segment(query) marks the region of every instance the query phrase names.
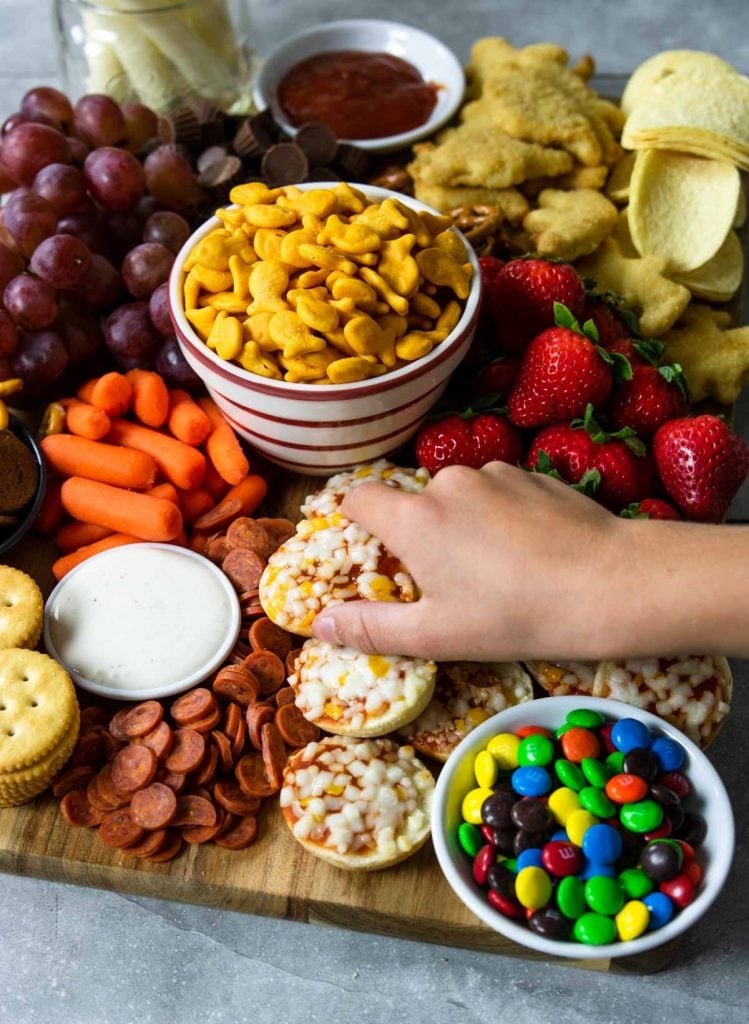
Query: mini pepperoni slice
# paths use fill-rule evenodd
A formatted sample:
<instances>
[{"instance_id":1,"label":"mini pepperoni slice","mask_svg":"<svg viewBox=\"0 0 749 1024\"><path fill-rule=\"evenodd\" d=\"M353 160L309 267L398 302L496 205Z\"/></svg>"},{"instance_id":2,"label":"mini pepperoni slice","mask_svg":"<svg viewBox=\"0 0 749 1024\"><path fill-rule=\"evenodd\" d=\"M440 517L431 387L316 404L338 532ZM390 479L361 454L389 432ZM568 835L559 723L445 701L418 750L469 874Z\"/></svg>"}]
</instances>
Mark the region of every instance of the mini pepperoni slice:
<instances>
[{"instance_id":1,"label":"mini pepperoni slice","mask_svg":"<svg viewBox=\"0 0 749 1024\"><path fill-rule=\"evenodd\" d=\"M265 723L261 728L261 753L265 763L269 781L279 789L283 786L283 775L287 760L287 756L284 741L278 728L274 723Z\"/></svg>"},{"instance_id":2,"label":"mini pepperoni slice","mask_svg":"<svg viewBox=\"0 0 749 1024\"><path fill-rule=\"evenodd\" d=\"M201 734L207 734L221 722L221 711L217 704L207 716L196 721L191 722L189 728Z\"/></svg>"},{"instance_id":3,"label":"mini pepperoni slice","mask_svg":"<svg viewBox=\"0 0 749 1024\"><path fill-rule=\"evenodd\" d=\"M249 656L252 652L251 648L246 644L238 639L227 660L234 664L241 664L247 656Z\"/></svg>"},{"instance_id":4,"label":"mini pepperoni slice","mask_svg":"<svg viewBox=\"0 0 749 1024\"><path fill-rule=\"evenodd\" d=\"M113 760L111 776L114 788L122 793L131 793L150 784L154 777L158 764L156 756L152 749L141 744L129 744L120 751Z\"/></svg>"},{"instance_id":5,"label":"mini pepperoni slice","mask_svg":"<svg viewBox=\"0 0 749 1024\"><path fill-rule=\"evenodd\" d=\"M217 529L229 523L241 512L242 506L240 499L236 498L230 498L224 500L214 508L205 513L194 522L194 529L202 531L208 531Z\"/></svg>"},{"instance_id":6,"label":"mini pepperoni slice","mask_svg":"<svg viewBox=\"0 0 749 1024\"><path fill-rule=\"evenodd\" d=\"M232 771L234 762L233 759L230 741L224 733L219 730L214 730L211 734L210 739L217 752L219 761L219 770L223 773L228 773Z\"/></svg>"},{"instance_id":7,"label":"mini pepperoni slice","mask_svg":"<svg viewBox=\"0 0 749 1024\"><path fill-rule=\"evenodd\" d=\"M167 828L160 828L146 833L142 840L122 850L123 854L139 858L149 858L163 848L167 841L169 836Z\"/></svg>"},{"instance_id":8,"label":"mini pepperoni slice","mask_svg":"<svg viewBox=\"0 0 749 1024\"><path fill-rule=\"evenodd\" d=\"M154 729L142 737L138 742L151 748L156 755L159 761L164 761L172 749L173 741L173 731L166 721L161 721Z\"/></svg>"},{"instance_id":9,"label":"mini pepperoni slice","mask_svg":"<svg viewBox=\"0 0 749 1024\"><path fill-rule=\"evenodd\" d=\"M263 558L267 558L270 552L270 542L268 533L262 525L258 524L256 520L248 517L238 517L227 527L226 539L230 549L240 548L254 551Z\"/></svg>"},{"instance_id":10,"label":"mini pepperoni slice","mask_svg":"<svg viewBox=\"0 0 749 1024\"><path fill-rule=\"evenodd\" d=\"M231 741L235 736L239 727L239 723L243 718L243 714L241 708L235 703L231 702L226 707L223 726L223 731Z\"/></svg>"},{"instance_id":11,"label":"mini pepperoni slice","mask_svg":"<svg viewBox=\"0 0 749 1024\"><path fill-rule=\"evenodd\" d=\"M103 818L99 832L99 836L103 843L112 848L121 849L138 843L145 836L145 829L134 821L129 808L123 808L118 810L111 812Z\"/></svg>"},{"instance_id":12,"label":"mini pepperoni slice","mask_svg":"<svg viewBox=\"0 0 749 1024\"><path fill-rule=\"evenodd\" d=\"M123 708L115 714L109 723L109 731L115 739L126 742L129 738L124 731L124 722L129 710L128 708Z\"/></svg>"},{"instance_id":13,"label":"mini pepperoni slice","mask_svg":"<svg viewBox=\"0 0 749 1024\"><path fill-rule=\"evenodd\" d=\"M181 853L183 846L183 841L179 832L175 830L169 829L167 839L163 846L155 853L148 856L147 860L152 863L164 863L173 859Z\"/></svg>"},{"instance_id":14,"label":"mini pepperoni slice","mask_svg":"<svg viewBox=\"0 0 749 1024\"><path fill-rule=\"evenodd\" d=\"M253 814L240 817L239 821L228 830L217 836L214 840L218 846L231 850L239 850L247 848L254 842L258 830L257 819Z\"/></svg>"},{"instance_id":15,"label":"mini pepperoni slice","mask_svg":"<svg viewBox=\"0 0 749 1024\"><path fill-rule=\"evenodd\" d=\"M210 713L215 705L215 699L209 689L200 687L189 691L181 696L171 705L170 712L172 717L179 725L186 726L204 717Z\"/></svg>"},{"instance_id":16,"label":"mini pepperoni slice","mask_svg":"<svg viewBox=\"0 0 749 1024\"><path fill-rule=\"evenodd\" d=\"M295 702L295 693L292 687L288 686L284 686L275 693L274 698L274 702L278 708Z\"/></svg>"},{"instance_id":17,"label":"mini pepperoni slice","mask_svg":"<svg viewBox=\"0 0 749 1024\"><path fill-rule=\"evenodd\" d=\"M240 548L236 548L228 552L221 562L221 569L239 593L258 587L259 582L266 565L265 559L259 556L256 552Z\"/></svg>"},{"instance_id":18,"label":"mini pepperoni slice","mask_svg":"<svg viewBox=\"0 0 749 1024\"><path fill-rule=\"evenodd\" d=\"M95 786L100 801L111 810L117 809L125 805L129 802L130 796L122 793L117 790L112 779L112 763L107 763L100 770L94 780L89 783L89 786Z\"/></svg>"},{"instance_id":19,"label":"mini pepperoni slice","mask_svg":"<svg viewBox=\"0 0 749 1024\"><path fill-rule=\"evenodd\" d=\"M320 736L320 730L315 724L308 721L296 705L290 703L284 705L277 710L274 721L283 739L290 747L297 748L318 740Z\"/></svg>"},{"instance_id":20,"label":"mini pepperoni slice","mask_svg":"<svg viewBox=\"0 0 749 1024\"><path fill-rule=\"evenodd\" d=\"M254 814L260 809L261 801L259 797L250 797L245 794L237 782L230 778L218 779L214 786L213 795L216 802L226 811L239 816Z\"/></svg>"},{"instance_id":21,"label":"mini pepperoni slice","mask_svg":"<svg viewBox=\"0 0 749 1024\"><path fill-rule=\"evenodd\" d=\"M248 706L256 701L260 693L260 684L252 672L240 665L233 665L222 668L217 674L213 683L213 689L215 693L244 707Z\"/></svg>"},{"instance_id":22,"label":"mini pepperoni slice","mask_svg":"<svg viewBox=\"0 0 749 1024\"><path fill-rule=\"evenodd\" d=\"M98 788L98 778L95 774L88 782L86 788L86 795L91 806L103 813L107 813L118 808L120 802L109 802L104 799Z\"/></svg>"},{"instance_id":23,"label":"mini pepperoni slice","mask_svg":"<svg viewBox=\"0 0 749 1024\"><path fill-rule=\"evenodd\" d=\"M183 795L177 798L177 810L171 824L175 826L189 827L206 826L215 826L217 816L216 809L211 800L199 795Z\"/></svg>"},{"instance_id":24,"label":"mini pepperoni slice","mask_svg":"<svg viewBox=\"0 0 749 1024\"><path fill-rule=\"evenodd\" d=\"M257 524L263 527L268 535L270 548L269 554L274 551L293 536L296 531L296 527L294 523L287 519L283 518L271 518L261 517L256 520Z\"/></svg>"},{"instance_id":25,"label":"mini pepperoni slice","mask_svg":"<svg viewBox=\"0 0 749 1024\"><path fill-rule=\"evenodd\" d=\"M218 752L214 744L208 743L206 746L204 757L200 764L193 774L192 779L193 784L197 786L202 786L206 785L212 781L216 773L218 765Z\"/></svg>"},{"instance_id":26,"label":"mini pepperoni slice","mask_svg":"<svg viewBox=\"0 0 749 1024\"><path fill-rule=\"evenodd\" d=\"M230 741L232 758L234 763L239 760L243 752L247 730L245 719L240 717L237 730L234 736Z\"/></svg>"},{"instance_id":27,"label":"mini pepperoni slice","mask_svg":"<svg viewBox=\"0 0 749 1024\"><path fill-rule=\"evenodd\" d=\"M90 802L84 790L76 789L65 794L60 801L60 810L67 824L73 827L86 827L91 828L101 824L105 813L94 807Z\"/></svg>"},{"instance_id":28,"label":"mini pepperoni slice","mask_svg":"<svg viewBox=\"0 0 749 1024\"><path fill-rule=\"evenodd\" d=\"M245 796L262 798L275 794L279 788L269 779L262 753L253 753L243 756L235 767L235 776Z\"/></svg>"},{"instance_id":29,"label":"mini pepperoni slice","mask_svg":"<svg viewBox=\"0 0 749 1024\"><path fill-rule=\"evenodd\" d=\"M52 790L53 794L56 798L60 798L68 793L78 789L86 789L89 782L96 774L95 769L87 765L82 765L70 768L58 775L52 785Z\"/></svg>"},{"instance_id":30,"label":"mini pepperoni slice","mask_svg":"<svg viewBox=\"0 0 749 1024\"><path fill-rule=\"evenodd\" d=\"M277 655L282 662L292 648L295 640L291 634L271 621L269 617L265 616L256 620L249 629L249 638L253 651L269 651Z\"/></svg>"},{"instance_id":31,"label":"mini pepperoni slice","mask_svg":"<svg viewBox=\"0 0 749 1024\"><path fill-rule=\"evenodd\" d=\"M223 535L209 541L206 546L205 552L205 556L215 564L221 566L231 550L229 545L225 536Z\"/></svg>"},{"instance_id":32,"label":"mini pepperoni slice","mask_svg":"<svg viewBox=\"0 0 749 1024\"><path fill-rule=\"evenodd\" d=\"M302 648L294 648L287 654L285 661L285 668L287 677L291 675L295 672L296 660L301 652Z\"/></svg>"},{"instance_id":33,"label":"mini pepperoni slice","mask_svg":"<svg viewBox=\"0 0 749 1024\"><path fill-rule=\"evenodd\" d=\"M256 677L260 686L260 692L263 697L274 693L284 684L286 675L283 661L275 654L269 651L255 651L244 660L243 667L248 668Z\"/></svg>"},{"instance_id":34,"label":"mini pepperoni slice","mask_svg":"<svg viewBox=\"0 0 749 1024\"><path fill-rule=\"evenodd\" d=\"M266 702L262 702L254 705L247 709L246 717L246 721L249 738L252 745L258 752L261 748L261 729L264 724L274 721L275 714L277 709L271 704Z\"/></svg>"},{"instance_id":35,"label":"mini pepperoni slice","mask_svg":"<svg viewBox=\"0 0 749 1024\"><path fill-rule=\"evenodd\" d=\"M175 730L172 750L165 762L166 770L180 774L185 774L196 769L200 765L205 753L205 741L203 735L189 728Z\"/></svg>"},{"instance_id":36,"label":"mini pepperoni slice","mask_svg":"<svg viewBox=\"0 0 749 1024\"><path fill-rule=\"evenodd\" d=\"M89 729L98 726L107 726L109 720L109 716L103 708L95 705L91 705L81 710L80 717L80 732L83 733Z\"/></svg>"},{"instance_id":37,"label":"mini pepperoni slice","mask_svg":"<svg viewBox=\"0 0 749 1024\"><path fill-rule=\"evenodd\" d=\"M151 830L162 829L169 825L177 812L177 799L172 789L160 782L155 782L134 794L130 806L130 812L135 823L145 829Z\"/></svg>"},{"instance_id":38,"label":"mini pepperoni slice","mask_svg":"<svg viewBox=\"0 0 749 1024\"><path fill-rule=\"evenodd\" d=\"M161 721L163 717L163 706L157 701L151 700L139 704L127 711L121 722L122 730L129 739L143 737L155 728Z\"/></svg>"},{"instance_id":39,"label":"mini pepperoni slice","mask_svg":"<svg viewBox=\"0 0 749 1024\"><path fill-rule=\"evenodd\" d=\"M98 768L106 761L108 748L104 738L107 734L107 730L100 726L94 726L79 735L68 763L70 767L88 766Z\"/></svg>"},{"instance_id":40,"label":"mini pepperoni slice","mask_svg":"<svg viewBox=\"0 0 749 1024\"><path fill-rule=\"evenodd\" d=\"M187 775L178 773L169 772L165 770L161 770L156 776L156 780L169 787L172 791L178 795L184 790L187 782Z\"/></svg>"},{"instance_id":41,"label":"mini pepperoni slice","mask_svg":"<svg viewBox=\"0 0 749 1024\"><path fill-rule=\"evenodd\" d=\"M242 617L242 621L244 625L251 625L253 620L261 616L265 615L265 611L260 601L244 605L241 609Z\"/></svg>"},{"instance_id":42,"label":"mini pepperoni slice","mask_svg":"<svg viewBox=\"0 0 749 1024\"><path fill-rule=\"evenodd\" d=\"M107 728L101 735L105 751L105 757L107 761L112 761L121 748L125 745L125 741L121 741L115 738Z\"/></svg>"},{"instance_id":43,"label":"mini pepperoni slice","mask_svg":"<svg viewBox=\"0 0 749 1024\"><path fill-rule=\"evenodd\" d=\"M216 808L216 822L212 825L187 827L181 828L181 835L186 842L196 844L201 844L214 840L217 835L222 831L225 826L225 812L220 808Z\"/></svg>"}]
</instances>

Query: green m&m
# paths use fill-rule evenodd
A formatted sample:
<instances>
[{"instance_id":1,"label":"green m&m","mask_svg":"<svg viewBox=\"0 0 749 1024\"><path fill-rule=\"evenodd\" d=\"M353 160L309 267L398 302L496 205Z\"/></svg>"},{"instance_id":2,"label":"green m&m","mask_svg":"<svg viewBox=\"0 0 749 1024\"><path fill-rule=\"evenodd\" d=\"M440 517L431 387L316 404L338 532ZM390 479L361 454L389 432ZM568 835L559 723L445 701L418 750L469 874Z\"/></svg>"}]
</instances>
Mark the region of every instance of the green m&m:
<instances>
[{"instance_id":1,"label":"green m&m","mask_svg":"<svg viewBox=\"0 0 749 1024\"><path fill-rule=\"evenodd\" d=\"M575 923L573 929L574 937L582 943L590 945L602 945L614 942L617 936L617 928L613 919L594 912L588 912L579 917Z\"/></svg>"}]
</instances>

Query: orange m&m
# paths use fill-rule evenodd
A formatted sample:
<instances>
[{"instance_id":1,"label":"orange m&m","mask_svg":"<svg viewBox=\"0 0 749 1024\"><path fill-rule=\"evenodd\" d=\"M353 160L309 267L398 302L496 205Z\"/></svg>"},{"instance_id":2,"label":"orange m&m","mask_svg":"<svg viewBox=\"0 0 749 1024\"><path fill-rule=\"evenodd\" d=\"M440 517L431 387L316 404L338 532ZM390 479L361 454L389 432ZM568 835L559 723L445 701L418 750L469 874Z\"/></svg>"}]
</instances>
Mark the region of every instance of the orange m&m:
<instances>
[{"instance_id":1,"label":"orange m&m","mask_svg":"<svg viewBox=\"0 0 749 1024\"><path fill-rule=\"evenodd\" d=\"M625 773L621 773L608 780L605 789L606 794L614 803L625 804L639 801L644 798L648 791L647 782L639 776Z\"/></svg>"},{"instance_id":2,"label":"orange m&m","mask_svg":"<svg viewBox=\"0 0 749 1024\"><path fill-rule=\"evenodd\" d=\"M566 759L575 763L581 763L584 758L596 758L600 752L600 744L594 733L587 729L580 727L572 727L564 732L561 738L562 748Z\"/></svg>"}]
</instances>

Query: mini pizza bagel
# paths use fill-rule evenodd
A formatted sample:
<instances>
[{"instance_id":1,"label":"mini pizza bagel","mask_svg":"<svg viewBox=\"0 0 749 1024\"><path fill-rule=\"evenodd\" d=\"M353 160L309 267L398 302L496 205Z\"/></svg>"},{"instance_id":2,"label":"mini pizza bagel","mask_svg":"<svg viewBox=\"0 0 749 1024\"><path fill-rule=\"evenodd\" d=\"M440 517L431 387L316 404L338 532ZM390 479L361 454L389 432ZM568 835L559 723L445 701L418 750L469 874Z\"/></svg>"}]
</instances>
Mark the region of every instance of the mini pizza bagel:
<instances>
[{"instance_id":1,"label":"mini pizza bagel","mask_svg":"<svg viewBox=\"0 0 749 1024\"><path fill-rule=\"evenodd\" d=\"M437 665L437 681L433 698L416 720L400 730L402 735L418 752L444 763L454 748L474 728L490 717L510 707L534 699L531 679L518 663L494 663L450 662Z\"/></svg>"},{"instance_id":2,"label":"mini pizza bagel","mask_svg":"<svg viewBox=\"0 0 749 1024\"><path fill-rule=\"evenodd\" d=\"M688 655L680 657L664 658L631 659L620 662L604 661L598 667L593 688L593 696L611 698L654 713L681 730L703 750L712 743L730 711L733 683L731 671L727 660L723 656Z\"/></svg>"},{"instance_id":3,"label":"mini pizza bagel","mask_svg":"<svg viewBox=\"0 0 749 1024\"><path fill-rule=\"evenodd\" d=\"M414 581L400 561L390 554L381 542L362 527L334 512L330 517L317 517L299 522L296 534L272 554L260 580L259 598L266 615L277 625L297 635L312 637L312 621L323 608L350 600L413 601L418 597Z\"/></svg>"},{"instance_id":4,"label":"mini pizza bagel","mask_svg":"<svg viewBox=\"0 0 749 1024\"><path fill-rule=\"evenodd\" d=\"M307 497L301 507L302 514L308 518L330 515L338 510L346 494L361 484L371 482L379 482L408 493L417 493L424 489L430 479L429 471L425 468L416 469L399 467L385 459L381 459L372 463L361 465L331 477L321 489Z\"/></svg>"},{"instance_id":5,"label":"mini pizza bagel","mask_svg":"<svg viewBox=\"0 0 749 1024\"><path fill-rule=\"evenodd\" d=\"M533 679L551 696L568 696L573 695L592 696L594 680L598 663L585 661L561 661L555 662L539 661L525 662L527 669Z\"/></svg>"},{"instance_id":6,"label":"mini pizza bagel","mask_svg":"<svg viewBox=\"0 0 749 1024\"><path fill-rule=\"evenodd\" d=\"M435 782L431 773L416 757L413 747L399 745L388 739L359 739L331 736L309 744L291 756L286 766L280 804L285 819L297 841L312 854L340 868L369 871L389 867L409 857L426 841L430 831L430 811Z\"/></svg>"},{"instance_id":7,"label":"mini pizza bagel","mask_svg":"<svg viewBox=\"0 0 749 1024\"><path fill-rule=\"evenodd\" d=\"M434 691L437 668L434 662L399 656L366 655L350 647L338 647L313 638L305 643L295 662L294 671L287 681L295 692L295 703L306 719L328 732L346 736L362 737L381 736L405 725L419 715L428 704Z\"/></svg>"}]
</instances>

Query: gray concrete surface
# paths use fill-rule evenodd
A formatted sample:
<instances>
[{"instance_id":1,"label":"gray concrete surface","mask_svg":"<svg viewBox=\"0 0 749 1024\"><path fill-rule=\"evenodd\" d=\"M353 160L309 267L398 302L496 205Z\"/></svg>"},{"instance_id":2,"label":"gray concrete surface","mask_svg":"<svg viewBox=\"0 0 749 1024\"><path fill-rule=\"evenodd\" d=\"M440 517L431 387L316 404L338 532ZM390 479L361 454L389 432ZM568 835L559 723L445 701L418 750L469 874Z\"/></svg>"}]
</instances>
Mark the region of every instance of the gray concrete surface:
<instances>
[{"instance_id":1,"label":"gray concrete surface","mask_svg":"<svg viewBox=\"0 0 749 1024\"><path fill-rule=\"evenodd\" d=\"M743 778L749 758L749 706L742 691L749 685L749 665L736 663L735 709L713 753L734 802L738 836L737 854L729 883L713 909L688 935L676 962L669 970L650 977L604 975L452 949L446 934L444 946L431 946L118 895L14 877L0 878L0 1024L162 1024L166 1022L213 1024L250 1020L255 1024L341 1021L368 1024L450 1024L475 1021L507 1024L628 1024L669 1019L699 1024L738 1024L745 1021L749 995L749 796ZM710 4L655 0L506 0L379 0L250 0L258 46L265 49L292 29L324 19L347 16L395 17L432 30L465 57L472 39L484 34L503 34L516 43L559 40L575 53L594 52L602 71L624 73L657 49L687 46L711 49L749 71L749 4L744 0L715 0ZM0 116L11 112L28 86L56 78L56 57L48 0L0 0Z\"/></svg>"}]
</instances>

